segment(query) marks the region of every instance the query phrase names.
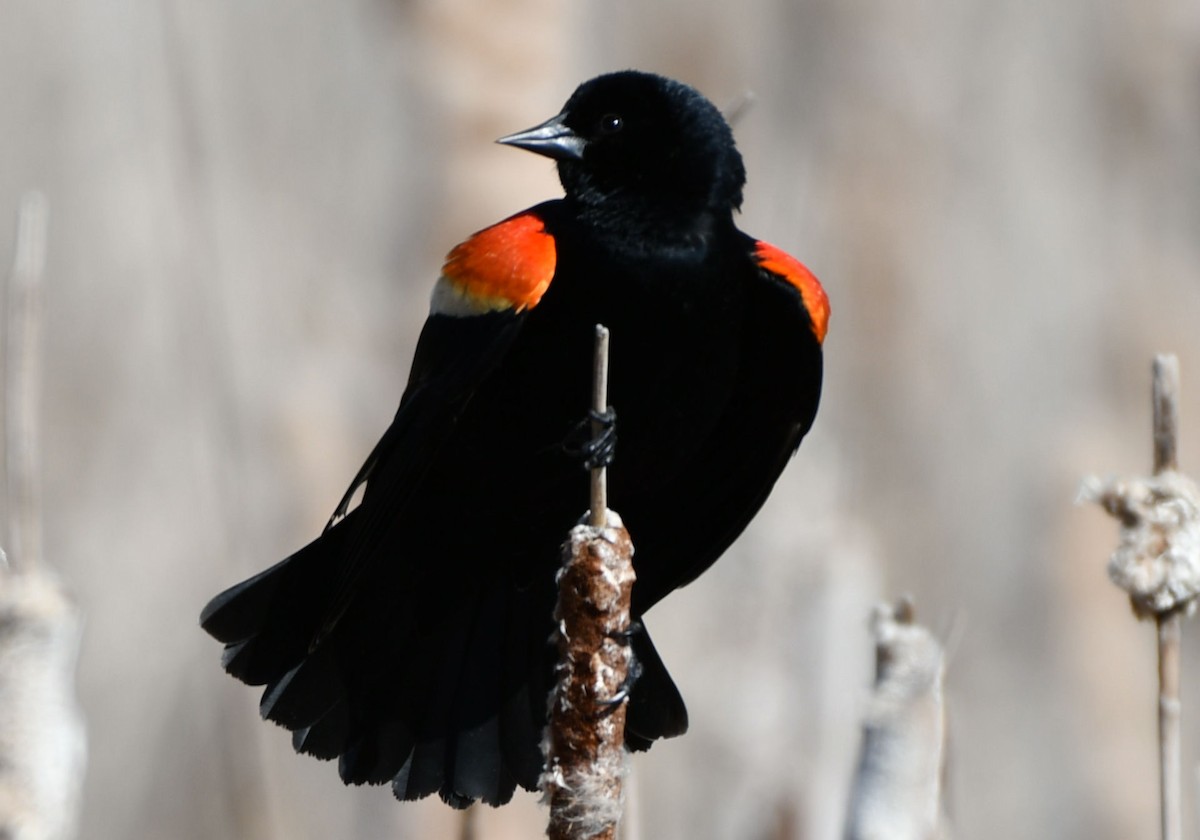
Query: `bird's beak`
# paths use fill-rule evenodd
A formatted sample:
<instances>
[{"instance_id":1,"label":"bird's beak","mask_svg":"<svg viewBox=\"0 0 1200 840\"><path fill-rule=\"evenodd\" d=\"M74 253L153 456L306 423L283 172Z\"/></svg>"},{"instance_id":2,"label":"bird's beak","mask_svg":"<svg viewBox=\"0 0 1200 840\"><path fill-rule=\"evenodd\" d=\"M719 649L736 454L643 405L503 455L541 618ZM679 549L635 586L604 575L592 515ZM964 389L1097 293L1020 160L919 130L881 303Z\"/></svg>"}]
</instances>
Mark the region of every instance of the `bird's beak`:
<instances>
[{"instance_id":1,"label":"bird's beak","mask_svg":"<svg viewBox=\"0 0 1200 840\"><path fill-rule=\"evenodd\" d=\"M513 146L540 154L556 160L578 160L582 158L586 141L565 124L565 114L560 114L537 126L500 138L497 143Z\"/></svg>"}]
</instances>

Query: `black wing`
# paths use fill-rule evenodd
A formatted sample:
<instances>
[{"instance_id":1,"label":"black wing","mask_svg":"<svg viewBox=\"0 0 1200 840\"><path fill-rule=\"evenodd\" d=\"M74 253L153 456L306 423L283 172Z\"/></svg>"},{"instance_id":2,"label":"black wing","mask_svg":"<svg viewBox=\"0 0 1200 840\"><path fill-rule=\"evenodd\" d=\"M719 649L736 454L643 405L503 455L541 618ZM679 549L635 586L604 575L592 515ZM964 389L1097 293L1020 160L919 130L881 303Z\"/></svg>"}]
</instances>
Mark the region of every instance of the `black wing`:
<instances>
[{"instance_id":1,"label":"black wing","mask_svg":"<svg viewBox=\"0 0 1200 840\"><path fill-rule=\"evenodd\" d=\"M408 386L392 423L371 452L319 538L276 565L212 598L201 614L201 627L227 646L224 664L231 674L250 684L263 684L277 678L310 652L336 625L366 568L381 556L372 542L387 530L385 519L396 517L419 489L423 476L449 437L480 382L497 366L519 330L524 314L493 312L467 318L432 314L421 333ZM347 510L354 492L366 483L363 501L354 511Z\"/></svg>"},{"instance_id":2,"label":"black wing","mask_svg":"<svg viewBox=\"0 0 1200 840\"><path fill-rule=\"evenodd\" d=\"M774 261L755 258L746 278L746 309L740 344L737 385L711 436L713 444L704 456L693 460L674 478L674 484L686 491L687 507L656 505L654 522L629 524L641 561L634 593L634 614L641 614L676 588L686 585L707 569L737 538L764 503L780 474L812 425L819 403L823 374L822 340L828 311L819 283L802 265L773 248ZM658 555L689 559L685 562L655 563ZM752 254L766 246L747 239Z\"/></svg>"},{"instance_id":3,"label":"black wing","mask_svg":"<svg viewBox=\"0 0 1200 840\"><path fill-rule=\"evenodd\" d=\"M265 688L260 706L263 716L292 729L295 749L323 758L341 757L339 771L347 783L392 781L397 797L413 798L437 791L457 805L478 797L496 804L510 797L517 780L532 786L540 769L537 722L544 713L544 695L537 676L546 670L544 628L529 621L532 594L459 579L453 561L439 553L445 522L428 523L428 514L455 501L429 486L435 465L463 461L449 447L471 402L506 357L555 272L555 246L536 207L478 233L452 251L435 290L433 311L419 339L410 379L395 418L350 485L321 536L280 563L215 597L201 613L201 626L226 646L222 664L236 678ZM363 500L352 510L349 505L360 486Z\"/></svg>"}]
</instances>

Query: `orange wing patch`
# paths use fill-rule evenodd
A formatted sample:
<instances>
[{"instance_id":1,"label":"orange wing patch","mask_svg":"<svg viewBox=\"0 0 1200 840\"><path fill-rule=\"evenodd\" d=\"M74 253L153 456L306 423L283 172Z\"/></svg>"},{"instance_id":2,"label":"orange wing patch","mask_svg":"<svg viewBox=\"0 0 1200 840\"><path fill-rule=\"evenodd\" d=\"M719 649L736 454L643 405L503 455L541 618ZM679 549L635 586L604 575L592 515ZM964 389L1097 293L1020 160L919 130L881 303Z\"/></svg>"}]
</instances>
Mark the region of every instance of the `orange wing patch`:
<instances>
[{"instance_id":1,"label":"orange wing patch","mask_svg":"<svg viewBox=\"0 0 1200 840\"><path fill-rule=\"evenodd\" d=\"M556 265L556 250L553 236L545 231L543 220L533 212L525 211L476 233L452 250L448 256L432 295L431 310L436 314L467 316L505 310L521 311L535 307L550 285Z\"/></svg>"},{"instance_id":2,"label":"orange wing patch","mask_svg":"<svg viewBox=\"0 0 1200 840\"><path fill-rule=\"evenodd\" d=\"M765 242L759 241L756 245L755 255L761 268L792 284L800 293L803 303L809 315L813 332L819 342L823 342L827 330L830 308L828 298L821 284L808 268L799 261L785 252Z\"/></svg>"}]
</instances>

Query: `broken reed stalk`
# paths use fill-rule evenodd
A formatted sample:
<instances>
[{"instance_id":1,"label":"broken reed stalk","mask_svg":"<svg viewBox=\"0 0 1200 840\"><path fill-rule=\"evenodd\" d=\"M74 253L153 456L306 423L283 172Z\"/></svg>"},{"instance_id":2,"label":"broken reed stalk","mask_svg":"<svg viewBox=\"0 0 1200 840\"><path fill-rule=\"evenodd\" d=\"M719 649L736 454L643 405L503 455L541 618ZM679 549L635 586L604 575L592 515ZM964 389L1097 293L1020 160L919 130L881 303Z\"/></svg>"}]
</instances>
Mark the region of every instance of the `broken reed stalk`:
<instances>
[{"instance_id":1,"label":"broken reed stalk","mask_svg":"<svg viewBox=\"0 0 1200 840\"><path fill-rule=\"evenodd\" d=\"M1157 634L1161 840L1182 840L1181 800L1180 647L1182 617L1193 612L1200 592L1200 486L1177 470L1179 369L1177 358L1171 355L1156 356L1153 367L1153 408L1154 476L1147 478L1085 479L1080 498L1095 501L1120 522L1119 543L1110 560L1108 569L1111 580L1129 594L1134 612L1140 618L1155 618Z\"/></svg>"},{"instance_id":2,"label":"broken reed stalk","mask_svg":"<svg viewBox=\"0 0 1200 840\"><path fill-rule=\"evenodd\" d=\"M38 395L41 369L40 294L46 246L47 204L42 194L32 192L23 196L18 215L16 252L6 292L3 415L5 537L12 565L0 564L0 838L38 838L64 840L75 835L86 753L86 734L75 698L74 679L81 627L77 608L42 559L38 416Z\"/></svg>"},{"instance_id":3,"label":"broken reed stalk","mask_svg":"<svg viewBox=\"0 0 1200 840\"><path fill-rule=\"evenodd\" d=\"M632 544L617 514L607 510L603 468L593 470L590 524L575 526L564 549L564 564L558 575L559 598L554 615L558 650L557 680L550 699L550 715L544 743L545 767L541 785L551 810L547 833L550 840L614 840L622 809L622 789L625 770L624 733L627 704L625 698L631 655L626 639L630 626L630 606L633 581ZM598 326L593 385L594 408L600 412L606 409L607 330Z\"/></svg>"},{"instance_id":4,"label":"broken reed stalk","mask_svg":"<svg viewBox=\"0 0 1200 840\"><path fill-rule=\"evenodd\" d=\"M41 561L40 445L38 424L40 369L40 338L41 282L45 261L48 209L44 195L30 191L22 197L18 213L15 255L7 289L4 402L6 497L7 526L4 546L11 562L28 571L38 568Z\"/></svg>"},{"instance_id":5,"label":"broken reed stalk","mask_svg":"<svg viewBox=\"0 0 1200 840\"><path fill-rule=\"evenodd\" d=\"M876 647L876 677L862 726L862 740L850 798L843 840L871 840L875 838L909 838L913 840L934 840L948 836L942 797L946 742L946 718L943 692L946 654L943 646L931 632L916 623L913 604L906 598L893 605L883 604L874 608L871 623Z\"/></svg>"},{"instance_id":6,"label":"broken reed stalk","mask_svg":"<svg viewBox=\"0 0 1200 840\"><path fill-rule=\"evenodd\" d=\"M1168 611L1156 613L1159 689L1158 714L1161 835L1164 840L1182 840L1181 797L1180 661L1182 608L1175 608ZM1157 355L1153 364L1153 434L1154 474L1158 476L1178 470L1178 414L1179 370L1178 359L1173 355Z\"/></svg>"},{"instance_id":7,"label":"broken reed stalk","mask_svg":"<svg viewBox=\"0 0 1200 840\"><path fill-rule=\"evenodd\" d=\"M477 833L477 826L478 820L479 806L476 802L461 812L459 840L478 840Z\"/></svg>"},{"instance_id":8,"label":"broken reed stalk","mask_svg":"<svg viewBox=\"0 0 1200 840\"><path fill-rule=\"evenodd\" d=\"M730 126L735 127L756 103L756 96L752 90L745 90L722 110L723 115Z\"/></svg>"}]
</instances>

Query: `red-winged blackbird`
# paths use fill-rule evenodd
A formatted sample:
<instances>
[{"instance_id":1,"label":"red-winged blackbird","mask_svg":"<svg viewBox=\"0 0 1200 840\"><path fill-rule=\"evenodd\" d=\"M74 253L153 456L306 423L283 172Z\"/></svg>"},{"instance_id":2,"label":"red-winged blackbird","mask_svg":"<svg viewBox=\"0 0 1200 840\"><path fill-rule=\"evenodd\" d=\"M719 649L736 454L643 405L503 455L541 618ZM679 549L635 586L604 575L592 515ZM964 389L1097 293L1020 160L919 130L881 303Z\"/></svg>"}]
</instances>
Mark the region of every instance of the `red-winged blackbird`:
<instances>
[{"instance_id":1,"label":"red-winged blackbird","mask_svg":"<svg viewBox=\"0 0 1200 840\"><path fill-rule=\"evenodd\" d=\"M636 544L634 618L711 565L749 523L812 422L818 405L829 303L817 279L794 258L737 230L732 219L742 200L744 169L729 127L716 108L691 87L654 75L630 71L601 76L578 87L559 116L500 141L556 159L566 198L545 202L477 233L450 251L395 418L360 470L321 536L285 560L214 598L202 612L202 627L226 645L223 665L248 685L265 685L260 713L292 730L295 750L339 762L345 783L392 783L397 798L413 799L437 792L451 805L506 802L518 784L533 789L543 764L539 747L553 665L550 637L560 543L588 506L586 478L566 442L588 410L594 324L606 324L612 333L610 400L618 415L619 448L609 475L609 495ZM640 623L630 641L642 670L630 693L626 741L633 750L687 730L686 707ZM362 485L362 502L349 511L350 497Z\"/></svg>"}]
</instances>

